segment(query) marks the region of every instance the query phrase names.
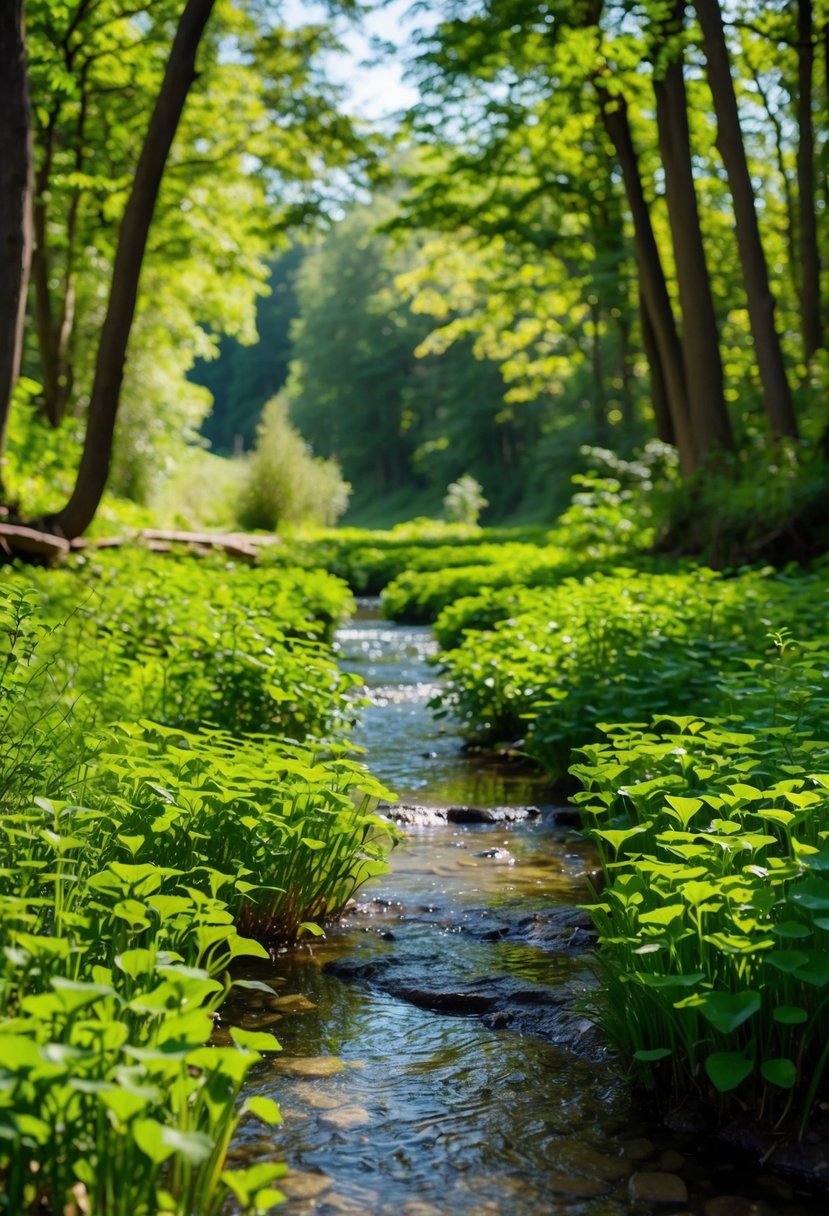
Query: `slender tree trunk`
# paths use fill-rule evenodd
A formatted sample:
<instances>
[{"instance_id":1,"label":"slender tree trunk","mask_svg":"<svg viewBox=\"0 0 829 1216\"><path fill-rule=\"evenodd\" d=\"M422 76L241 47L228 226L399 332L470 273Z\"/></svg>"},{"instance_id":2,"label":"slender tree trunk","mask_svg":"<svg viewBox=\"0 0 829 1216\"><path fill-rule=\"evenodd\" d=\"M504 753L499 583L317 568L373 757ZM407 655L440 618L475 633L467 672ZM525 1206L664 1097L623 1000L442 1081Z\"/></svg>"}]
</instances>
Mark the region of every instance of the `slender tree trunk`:
<instances>
[{"instance_id":1,"label":"slender tree trunk","mask_svg":"<svg viewBox=\"0 0 829 1216\"><path fill-rule=\"evenodd\" d=\"M93 519L107 483L128 343L136 306L140 274L152 218L168 156L190 87L195 79L195 58L215 0L187 0L176 32L160 91L151 116L120 229L108 304L101 334L90 402L85 442L74 491L63 509L47 521L52 529L70 539L82 534Z\"/></svg>"},{"instance_id":2,"label":"slender tree trunk","mask_svg":"<svg viewBox=\"0 0 829 1216\"><path fill-rule=\"evenodd\" d=\"M618 369L624 431L629 435L632 430L635 420L633 357L631 338L632 324L632 315L629 307L622 307L619 312L617 327L619 338L619 352Z\"/></svg>"},{"instance_id":3,"label":"slender tree trunk","mask_svg":"<svg viewBox=\"0 0 829 1216\"><path fill-rule=\"evenodd\" d=\"M50 256L48 199L52 174L55 135L60 116L59 107L51 113L44 134L42 160L35 176L34 223L35 242L32 263L32 278L34 287L36 328L40 353L44 411L50 424L57 429L64 417L72 394L74 375L70 351L75 317L75 270L77 230L82 190L75 186L67 215L65 233L66 254L61 274L62 284L60 292L52 285L57 273ZM91 60L86 60L80 78L81 99L76 134L75 170L79 177L85 168L84 137L88 105L87 78Z\"/></svg>"},{"instance_id":4,"label":"slender tree trunk","mask_svg":"<svg viewBox=\"0 0 829 1216\"><path fill-rule=\"evenodd\" d=\"M597 442L604 442L607 436L607 414L601 339L601 312L597 297L592 297L589 305L590 311L590 361L593 385L592 394L592 408L594 436Z\"/></svg>"},{"instance_id":5,"label":"slender tree trunk","mask_svg":"<svg viewBox=\"0 0 829 1216\"><path fill-rule=\"evenodd\" d=\"M654 78L658 136L664 175L682 318L683 346L691 420L699 458L704 459L713 449L732 449L733 439L724 397L723 376L718 331L703 243L693 172L682 51L678 48L670 54L662 73ZM673 0L669 20L662 26L659 50L681 33L686 0Z\"/></svg>"},{"instance_id":6,"label":"slender tree trunk","mask_svg":"<svg viewBox=\"0 0 829 1216\"><path fill-rule=\"evenodd\" d=\"M662 386L669 407L673 440L676 444L683 473L687 475L695 470L698 455L691 424L682 349L676 326L666 280L642 183L637 153L633 141L624 98L610 96L606 88L597 82L597 87L604 125L614 146L621 169L634 229L635 253L641 291L653 339L652 353L658 360L658 371L651 362L652 385L656 380Z\"/></svg>"},{"instance_id":7,"label":"slender tree trunk","mask_svg":"<svg viewBox=\"0 0 829 1216\"><path fill-rule=\"evenodd\" d=\"M713 98L717 124L717 145L726 170L735 211L736 233L756 357L762 384L765 408L772 435L797 437L797 424L780 341L775 322L776 301L770 287L767 265L755 209L754 194L743 139L719 0L693 0L703 33L708 78Z\"/></svg>"},{"instance_id":8,"label":"slender tree trunk","mask_svg":"<svg viewBox=\"0 0 829 1216\"><path fill-rule=\"evenodd\" d=\"M0 155L0 455L4 448L7 423L12 393L19 374L22 352L27 289L32 247L31 203L32 195L32 148L23 16L23 0L4 0L0 7Z\"/></svg>"},{"instance_id":9,"label":"slender tree trunk","mask_svg":"<svg viewBox=\"0 0 829 1216\"><path fill-rule=\"evenodd\" d=\"M823 344L820 291L820 261L818 245L815 199L814 133L812 107L812 90L814 63L812 0L798 0L798 38L797 42L798 64L798 86L797 109L798 131L797 166L801 279L800 299L805 360L808 364Z\"/></svg>"},{"instance_id":10,"label":"slender tree trunk","mask_svg":"<svg viewBox=\"0 0 829 1216\"><path fill-rule=\"evenodd\" d=\"M767 89L763 85L758 71L752 71L753 83L762 102L770 125L774 132L775 154L786 210L785 240L786 242L788 269L795 295L799 298L800 290L797 247L795 236L796 208L792 185L785 161L785 142L783 128L779 115L773 106Z\"/></svg>"},{"instance_id":11,"label":"slender tree trunk","mask_svg":"<svg viewBox=\"0 0 829 1216\"><path fill-rule=\"evenodd\" d=\"M640 318L643 344L650 371L651 398L657 437L660 441L676 446L676 436L670 406L668 389L660 355L659 346L644 294L640 294Z\"/></svg>"},{"instance_id":12,"label":"slender tree trunk","mask_svg":"<svg viewBox=\"0 0 829 1216\"><path fill-rule=\"evenodd\" d=\"M59 423L56 404L59 390L59 370L55 339L55 325L53 316L52 269L50 263L48 237L48 203L53 153L55 116L53 112L44 133L42 158L35 176L33 216L34 220L34 247L32 257L32 280L34 291L34 313L40 358L44 411L51 426L57 427Z\"/></svg>"}]
</instances>

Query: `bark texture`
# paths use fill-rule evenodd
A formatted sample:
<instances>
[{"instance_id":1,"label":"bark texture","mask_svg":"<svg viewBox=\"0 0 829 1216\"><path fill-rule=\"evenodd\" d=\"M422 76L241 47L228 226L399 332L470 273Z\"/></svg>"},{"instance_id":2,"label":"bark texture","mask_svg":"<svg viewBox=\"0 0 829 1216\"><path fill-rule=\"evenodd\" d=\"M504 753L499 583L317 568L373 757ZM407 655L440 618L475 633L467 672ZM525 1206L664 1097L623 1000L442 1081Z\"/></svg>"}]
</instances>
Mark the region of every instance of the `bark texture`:
<instances>
[{"instance_id":1,"label":"bark texture","mask_svg":"<svg viewBox=\"0 0 829 1216\"><path fill-rule=\"evenodd\" d=\"M815 198L814 129L812 106L812 89L814 68L813 17L811 0L798 0L798 94L797 107L798 129L797 166L799 229L801 273L800 293L804 354L807 364L823 344L820 292L820 267Z\"/></svg>"},{"instance_id":2,"label":"bark texture","mask_svg":"<svg viewBox=\"0 0 829 1216\"><path fill-rule=\"evenodd\" d=\"M719 0L694 0L703 36L708 78L714 103L717 125L717 146L727 173L735 213L736 235L756 356L762 385L765 409L772 433L776 436L797 436L797 424L780 341L775 322L776 301L770 286L767 264L756 213L754 195L744 144Z\"/></svg>"},{"instance_id":3,"label":"bark texture","mask_svg":"<svg viewBox=\"0 0 829 1216\"><path fill-rule=\"evenodd\" d=\"M642 182L637 153L633 140L624 99L610 96L606 88L597 83L599 97L604 125L613 144L620 167L633 223L635 252L641 293L652 343L649 354L658 360L658 367L650 362L653 391L667 400L671 431L678 450L682 470L687 475L695 470L698 455L691 424L683 355L661 259ZM667 435L668 422L659 422L660 429Z\"/></svg>"},{"instance_id":4,"label":"bark texture","mask_svg":"<svg viewBox=\"0 0 829 1216\"><path fill-rule=\"evenodd\" d=\"M681 39L686 0L673 0L668 20L659 29L655 49L657 59L654 82L659 146L665 177L665 185L682 318L682 337L690 411L698 455L701 461L716 449L732 449L733 437L725 403L719 336L703 242L693 173Z\"/></svg>"},{"instance_id":5,"label":"bark texture","mask_svg":"<svg viewBox=\"0 0 829 1216\"><path fill-rule=\"evenodd\" d=\"M32 246L31 202L32 190L32 147L23 19L23 0L4 0L0 7L0 177L0 453L3 449L11 395L20 370L27 289Z\"/></svg>"},{"instance_id":6,"label":"bark texture","mask_svg":"<svg viewBox=\"0 0 829 1216\"><path fill-rule=\"evenodd\" d=\"M82 534L93 519L107 483L128 343L136 306L140 274L153 215L165 167L190 87L195 79L195 58L215 0L187 0L175 36L161 87L151 117L120 229L108 304L98 350L84 446L74 491L65 507L47 521L51 528L70 540Z\"/></svg>"}]
</instances>

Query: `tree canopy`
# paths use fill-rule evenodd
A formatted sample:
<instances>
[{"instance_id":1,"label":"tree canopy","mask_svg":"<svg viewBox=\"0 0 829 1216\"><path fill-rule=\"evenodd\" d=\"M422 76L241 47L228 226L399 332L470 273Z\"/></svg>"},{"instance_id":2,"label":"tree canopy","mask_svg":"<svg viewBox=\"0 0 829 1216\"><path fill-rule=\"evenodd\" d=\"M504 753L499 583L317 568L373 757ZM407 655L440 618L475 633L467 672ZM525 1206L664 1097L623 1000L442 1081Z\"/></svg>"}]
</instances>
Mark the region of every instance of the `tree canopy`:
<instances>
[{"instance_id":1,"label":"tree canopy","mask_svg":"<svg viewBox=\"0 0 829 1216\"><path fill-rule=\"evenodd\" d=\"M338 458L359 502L393 493L439 503L447 484L466 473L480 481L495 513L509 513L530 497L560 508L582 444L599 444L624 455L650 436L676 448L682 475L755 476L758 465L812 468L827 430L825 262L829 133L826 116L829 14L823 1L742 0L726 7L713 0L559 0L438 0L405 54L420 99L399 122L394 143L351 113L345 90L324 75L350 4L328 6L329 17L304 25L286 25L280 6L245 0L205 1L203 27L149 220L123 386L117 394L114 454L105 464L112 489L139 498L199 431L224 456L252 448L264 402L285 387L294 422L320 455ZM192 6L173 0L126 5L125 0L31 0L10 10L2 36L22 70L4 81L9 111L1 221L14 235L3 326L5 384L24 368L6 451L7 482L25 486L28 456L50 452L37 503L75 531L59 505L72 483L104 354L117 364L111 332L102 337L107 299L120 315L126 292L111 288L119 251L137 232L129 201L179 29ZM30 281L24 344L18 339L27 277ZM367 197L365 168L383 170ZM110 443L92 434L86 452Z\"/></svg>"}]
</instances>

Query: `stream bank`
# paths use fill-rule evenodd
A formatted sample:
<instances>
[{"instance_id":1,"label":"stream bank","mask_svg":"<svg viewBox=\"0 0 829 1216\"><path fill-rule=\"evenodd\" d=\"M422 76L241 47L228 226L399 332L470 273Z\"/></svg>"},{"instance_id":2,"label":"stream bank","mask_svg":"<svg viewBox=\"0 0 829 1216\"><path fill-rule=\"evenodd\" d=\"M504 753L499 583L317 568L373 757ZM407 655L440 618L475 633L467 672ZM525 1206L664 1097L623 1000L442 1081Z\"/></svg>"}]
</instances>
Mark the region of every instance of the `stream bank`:
<instances>
[{"instance_id":1,"label":"stream bank","mask_svg":"<svg viewBox=\"0 0 829 1216\"><path fill-rule=\"evenodd\" d=\"M592 983L587 922L577 905L586 898L595 860L589 845L558 820L543 780L509 763L496 764L466 757L452 728L435 722L428 707L434 688L434 642L426 628L388 625L367 612L338 634L343 666L362 675L371 702L359 735L372 770L411 806L537 808L539 813L487 822L411 822L387 874L372 882L329 935L254 972L273 988L273 998L245 994L244 1009L231 1010L246 1028L274 1030L284 1049L257 1069L250 1090L277 1099L285 1117L276 1141L244 1123L234 1151L243 1162L281 1158L288 1163L286 1216L326 1216L338 1212L377 1216L520 1216L569 1212L590 1216L620 1216L634 1209L692 1212L697 1216L819 1216L824 1203L710 1139L693 1117L671 1131L634 1100L578 1004Z\"/></svg>"}]
</instances>

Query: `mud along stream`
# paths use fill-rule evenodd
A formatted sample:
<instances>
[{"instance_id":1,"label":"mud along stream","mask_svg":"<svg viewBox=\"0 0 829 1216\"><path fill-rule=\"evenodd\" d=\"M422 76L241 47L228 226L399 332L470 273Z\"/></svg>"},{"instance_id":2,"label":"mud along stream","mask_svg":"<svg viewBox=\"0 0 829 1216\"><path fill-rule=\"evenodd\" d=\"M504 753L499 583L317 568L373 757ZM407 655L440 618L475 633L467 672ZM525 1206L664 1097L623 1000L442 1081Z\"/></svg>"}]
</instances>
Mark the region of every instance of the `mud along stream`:
<instances>
[{"instance_id":1,"label":"mud along stream","mask_svg":"<svg viewBox=\"0 0 829 1216\"><path fill-rule=\"evenodd\" d=\"M634 1101L578 1005L590 981L588 937L576 905L586 897L591 851L545 801L544 786L506 765L484 764L463 755L457 734L434 723L427 704L434 691L435 669L426 662L436 647L427 629L389 625L365 607L338 636L343 666L362 675L371 701L357 740L367 748L369 765L405 802L430 806L541 807L534 817L412 826L392 857L392 871L361 891L358 904L326 938L282 957L257 975L273 986L273 999L252 993L231 1014L245 1028L274 1030L284 1050L257 1067L249 1089L278 1100L285 1123L267 1134L253 1121L244 1122L233 1151L238 1163L283 1159L291 1169L284 1182L286 1216L356 1213L368 1216L462 1216L466 1214L612 1216L634 1210L688 1211L707 1216L816 1216L826 1205L707 1140L692 1124L671 1132Z\"/></svg>"}]
</instances>

